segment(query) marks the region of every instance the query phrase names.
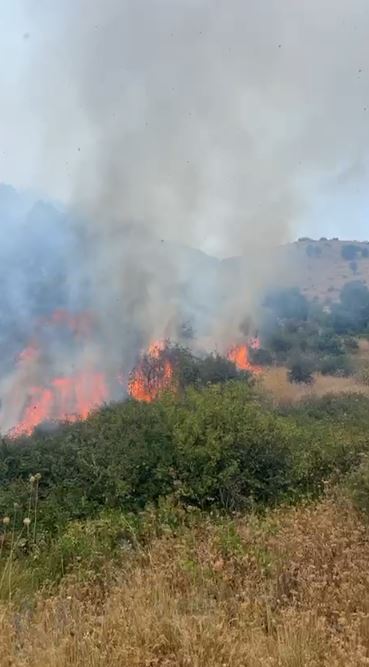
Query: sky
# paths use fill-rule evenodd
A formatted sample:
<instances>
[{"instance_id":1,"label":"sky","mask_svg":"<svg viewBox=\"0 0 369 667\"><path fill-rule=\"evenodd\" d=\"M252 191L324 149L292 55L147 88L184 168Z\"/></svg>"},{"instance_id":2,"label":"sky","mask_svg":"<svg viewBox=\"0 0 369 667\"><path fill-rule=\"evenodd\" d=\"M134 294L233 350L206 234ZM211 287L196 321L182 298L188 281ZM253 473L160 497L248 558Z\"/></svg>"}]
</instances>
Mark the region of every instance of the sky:
<instances>
[{"instance_id":1,"label":"sky","mask_svg":"<svg viewBox=\"0 0 369 667\"><path fill-rule=\"evenodd\" d=\"M305 0L217 1L171 0L137 0L142 16L135 15L132 2L72 0L2 0L0 10L0 181L74 205L82 171L87 174L81 190L92 190L101 173L90 170L116 148L122 153L133 151L133 161L148 163L138 190L125 165L109 165L102 178L114 169L124 174L129 215L137 211L140 217L167 201L168 219L179 215L178 239L187 240L179 231L186 225L186 216L196 221L190 243L216 254L237 254L240 239L247 242L251 234L234 234L235 244L229 242L224 228L235 230L241 215L246 216L244 225L265 231L263 218L280 216L284 223L274 231L276 243L303 236L369 239L369 197L368 180L369 122L369 6L366 0ZM173 192L157 195L162 184L156 181L147 195L146 209L141 202L146 196L146 182L155 177L156 165L151 166L148 151L136 137L158 112L158 92L166 89L166 75L173 81L177 74L181 93L174 91L173 109L163 109L164 124L147 137L154 151L165 154L157 168L173 169ZM99 117L90 111L98 98L90 80L94 52L95 27L107 51L106 69L108 82L106 107L98 108ZM179 114L185 98L199 123L192 134L186 127L183 142L176 144L169 161L168 146L185 129ZM204 142L205 160L196 150L207 118L215 138L218 126L222 132L219 153L213 154ZM119 124L108 124L106 153L95 147L103 138L109 100L122 111ZM122 51L109 51L110 36L118 37L111 27L123 17L117 7L125 6ZM112 88L120 83L117 62L125 73L126 90L122 99L112 95ZM244 180L238 186L223 189L218 200L219 183L242 172ZM228 97L229 104L211 97L223 80L231 81L220 94ZM181 160L194 164L193 175L182 176ZM202 109L201 82L212 103ZM184 195L196 198L196 206L183 207ZM159 36L163 48L154 49L151 31ZM144 55L132 60L131 41ZM172 229L167 221L159 231L170 236ZM144 75L152 67L152 92ZM229 170L222 172L223 155L229 159ZM92 198L86 210L96 205ZM231 221L224 226L222 217Z\"/></svg>"}]
</instances>

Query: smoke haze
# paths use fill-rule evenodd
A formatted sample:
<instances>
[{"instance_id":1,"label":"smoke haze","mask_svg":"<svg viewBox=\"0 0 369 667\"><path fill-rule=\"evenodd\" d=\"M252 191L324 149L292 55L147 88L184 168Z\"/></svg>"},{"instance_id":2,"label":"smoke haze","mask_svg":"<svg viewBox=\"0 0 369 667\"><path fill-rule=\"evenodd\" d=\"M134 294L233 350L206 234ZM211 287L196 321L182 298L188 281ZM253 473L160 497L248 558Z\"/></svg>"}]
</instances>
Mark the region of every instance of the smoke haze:
<instances>
[{"instance_id":1,"label":"smoke haze","mask_svg":"<svg viewBox=\"0 0 369 667\"><path fill-rule=\"evenodd\" d=\"M13 99L6 102L14 127L32 127L32 183L65 200L79 240L65 265L65 305L75 304L81 293L97 316L104 365L111 372L121 365L127 373L139 350L153 339L177 335L183 320L191 320L198 335L224 345L239 335L239 328L247 313L255 315L262 291L277 278L272 249L293 237L303 216L308 215L309 203L327 183L330 190L351 178L366 179L369 138L369 41L369 14L365 0L328 0L297 3L292 0L230 0L224 3L217 0L81 0L59 3L39 0L20 4L25 12L27 61ZM248 259L231 271L218 261L185 251L186 245L222 258L237 254Z\"/></svg>"}]
</instances>

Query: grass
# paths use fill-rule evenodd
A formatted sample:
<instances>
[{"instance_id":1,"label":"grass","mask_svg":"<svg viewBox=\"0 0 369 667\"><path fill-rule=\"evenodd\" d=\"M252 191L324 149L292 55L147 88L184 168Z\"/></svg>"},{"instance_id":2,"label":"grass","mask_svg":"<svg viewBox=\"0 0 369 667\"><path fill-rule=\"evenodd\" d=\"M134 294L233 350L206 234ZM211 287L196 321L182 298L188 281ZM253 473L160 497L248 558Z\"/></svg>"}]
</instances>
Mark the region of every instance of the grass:
<instances>
[{"instance_id":1,"label":"grass","mask_svg":"<svg viewBox=\"0 0 369 667\"><path fill-rule=\"evenodd\" d=\"M343 377L325 376L318 374L314 374L314 382L310 385L290 383L287 376L287 370L283 367L271 367L264 370L261 380L261 385L272 397L275 404L288 404L316 397L321 397L328 394L358 393L369 397L369 386L365 386L357 377Z\"/></svg>"},{"instance_id":2,"label":"grass","mask_svg":"<svg viewBox=\"0 0 369 667\"><path fill-rule=\"evenodd\" d=\"M203 518L192 526L164 534L136 553L135 558L122 559L112 578L94 577L81 583L72 578L66 580L52 597L39 596L35 608L23 609L22 614L9 604L0 609L0 664L4 667L123 667L146 667L160 665L168 667L260 667L264 666L295 667L320 666L352 667L369 664L369 535L367 527L348 504L328 497L318 504L269 511L264 517L235 518L226 520Z\"/></svg>"}]
</instances>

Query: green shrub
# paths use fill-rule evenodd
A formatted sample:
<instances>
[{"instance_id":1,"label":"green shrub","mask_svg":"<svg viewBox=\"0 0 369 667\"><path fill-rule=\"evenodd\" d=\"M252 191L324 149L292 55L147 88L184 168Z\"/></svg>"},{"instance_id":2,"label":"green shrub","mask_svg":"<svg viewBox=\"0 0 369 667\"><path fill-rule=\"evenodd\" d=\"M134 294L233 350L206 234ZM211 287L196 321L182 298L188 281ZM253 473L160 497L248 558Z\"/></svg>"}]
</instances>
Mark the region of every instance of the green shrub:
<instances>
[{"instance_id":1,"label":"green shrub","mask_svg":"<svg viewBox=\"0 0 369 667\"><path fill-rule=\"evenodd\" d=\"M351 499L355 507L362 512L369 515L369 461L368 454L362 457L362 463L352 472L347 481L347 488Z\"/></svg>"},{"instance_id":2,"label":"green shrub","mask_svg":"<svg viewBox=\"0 0 369 667\"><path fill-rule=\"evenodd\" d=\"M330 375L340 377L347 377L353 374L353 365L351 359L346 355L332 355L330 356L324 356L321 360L318 366L318 370L324 375Z\"/></svg>"},{"instance_id":3,"label":"green shrub","mask_svg":"<svg viewBox=\"0 0 369 667\"><path fill-rule=\"evenodd\" d=\"M185 399L175 412L173 428L174 447L176 452L176 468L182 496L188 502L204 507L216 504L229 508L240 508L252 502L273 503L285 493L290 483L290 446L289 433L282 421L262 408L253 400L248 387L232 383L223 387L218 385L201 392L189 391Z\"/></svg>"}]
</instances>

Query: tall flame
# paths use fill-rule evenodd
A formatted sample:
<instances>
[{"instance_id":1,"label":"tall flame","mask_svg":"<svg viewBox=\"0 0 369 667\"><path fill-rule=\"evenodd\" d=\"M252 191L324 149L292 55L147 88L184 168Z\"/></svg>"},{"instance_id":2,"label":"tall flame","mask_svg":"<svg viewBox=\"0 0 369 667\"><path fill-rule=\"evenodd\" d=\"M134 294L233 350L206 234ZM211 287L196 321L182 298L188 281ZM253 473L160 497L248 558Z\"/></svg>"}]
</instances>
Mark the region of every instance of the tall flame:
<instances>
[{"instance_id":1,"label":"tall flame","mask_svg":"<svg viewBox=\"0 0 369 667\"><path fill-rule=\"evenodd\" d=\"M237 369L251 372L255 374L259 374L261 372L261 368L257 365L252 363L250 359L250 349L260 349L260 341L256 338L250 341L249 344L243 344L235 345L230 348L227 353L227 358L234 363Z\"/></svg>"},{"instance_id":2,"label":"tall flame","mask_svg":"<svg viewBox=\"0 0 369 667\"><path fill-rule=\"evenodd\" d=\"M63 334L61 328L68 332L68 342L74 342L78 350L81 343L77 340L91 333L92 318L89 313L72 314L62 310L57 310L50 316L39 321L36 326L34 339L18 356L11 384L6 389L0 414L0 425L6 431L10 429L10 435L16 437L22 434L30 434L36 426L45 421L75 421L79 419L85 419L92 410L100 406L109 399L107 382L103 373L86 361L81 369L75 369L69 374L63 373L51 375L49 360L48 334L44 340L43 334L50 331L50 328L56 328L56 334ZM72 354L73 346L67 350Z\"/></svg>"},{"instance_id":3,"label":"tall flame","mask_svg":"<svg viewBox=\"0 0 369 667\"><path fill-rule=\"evenodd\" d=\"M102 405L108 398L108 390L103 374L92 371L85 371L65 377L57 377L51 380L47 386L31 386L20 422L11 431L11 435L15 437L22 434L31 434L35 427L44 421L67 421L71 422L81 419L86 419L89 413L95 408Z\"/></svg>"},{"instance_id":4,"label":"tall flame","mask_svg":"<svg viewBox=\"0 0 369 667\"><path fill-rule=\"evenodd\" d=\"M164 391L172 387L174 382L174 370L171 361L165 357L165 353L166 345L164 341L156 341L149 345L148 350L143 356L137 367L132 372L128 384L128 392L131 397L141 401L150 402L159 396Z\"/></svg>"}]
</instances>

